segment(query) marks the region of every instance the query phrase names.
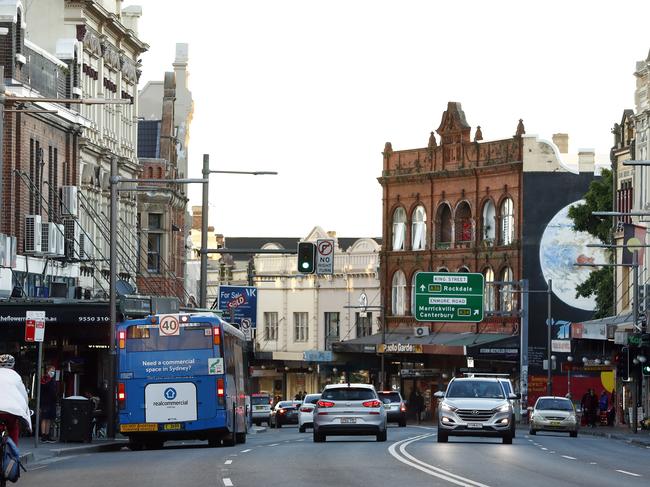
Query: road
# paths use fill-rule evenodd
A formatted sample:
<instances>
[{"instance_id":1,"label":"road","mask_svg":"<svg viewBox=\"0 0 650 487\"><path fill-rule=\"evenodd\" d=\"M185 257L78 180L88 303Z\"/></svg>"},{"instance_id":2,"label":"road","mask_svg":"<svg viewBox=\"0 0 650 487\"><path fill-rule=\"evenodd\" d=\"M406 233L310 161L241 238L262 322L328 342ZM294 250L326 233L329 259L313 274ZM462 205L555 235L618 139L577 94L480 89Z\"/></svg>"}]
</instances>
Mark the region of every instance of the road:
<instances>
[{"instance_id":1,"label":"road","mask_svg":"<svg viewBox=\"0 0 650 487\"><path fill-rule=\"evenodd\" d=\"M95 453L55 459L32 467L20 480L20 486L56 487L73 485L159 487L186 485L201 486L257 486L296 485L330 486L405 485L412 487L450 486L483 487L561 487L565 486L620 487L648 486L650 481L650 449L600 437L583 436L573 439L565 435L541 434L531 437L521 430L512 445L502 445L498 439L451 438L447 444L436 444L435 428L411 426L405 428L390 427L387 443L376 442L372 437L333 437L323 444L314 444L310 433L300 434L294 426L249 436L247 444L234 447L209 448L201 443L173 444L161 450L132 452L125 449L119 452Z\"/></svg>"}]
</instances>

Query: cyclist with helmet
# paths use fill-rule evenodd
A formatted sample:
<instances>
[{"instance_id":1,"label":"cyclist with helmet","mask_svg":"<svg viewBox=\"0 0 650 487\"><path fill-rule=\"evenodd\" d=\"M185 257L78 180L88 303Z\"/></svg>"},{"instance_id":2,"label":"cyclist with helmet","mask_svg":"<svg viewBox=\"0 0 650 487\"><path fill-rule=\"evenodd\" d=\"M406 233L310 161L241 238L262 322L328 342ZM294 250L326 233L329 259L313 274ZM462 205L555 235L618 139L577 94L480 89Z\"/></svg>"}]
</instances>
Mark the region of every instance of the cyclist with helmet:
<instances>
[{"instance_id":1,"label":"cyclist with helmet","mask_svg":"<svg viewBox=\"0 0 650 487\"><path fill-rule=\"evenodd\" d=\"M17 446L20 428L20 420L23 419L31 432L31 423L30 412L28 404L28 396L24 385L19 374L14 371L15 361L14 357L8 354L0 355L0 392L0 421L4 421L7 425L8 434Z\"/></svg>"}]
</instances>

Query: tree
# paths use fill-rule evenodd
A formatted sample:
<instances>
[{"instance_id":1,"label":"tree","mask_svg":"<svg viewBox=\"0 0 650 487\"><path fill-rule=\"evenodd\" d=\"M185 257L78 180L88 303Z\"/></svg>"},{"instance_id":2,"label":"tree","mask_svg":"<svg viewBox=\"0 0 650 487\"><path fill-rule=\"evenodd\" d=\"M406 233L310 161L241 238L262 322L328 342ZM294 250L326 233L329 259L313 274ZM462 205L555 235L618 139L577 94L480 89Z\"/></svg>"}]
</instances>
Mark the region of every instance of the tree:
<instances>
[{"instance_id":1,"label":"tree","mask_svg":"<svg viewBox=\"0 0 650 487\"><path fill-rule=\"evenodd\" d=\"M611 218L594 216L592 212L601 211L612 211L613 206L612 193L613 182L612 171L603 168L600 178L593 180L584 198L586 203L572 206L568 214L572 220L574 231L585 231L597 238L603 243L609 243L612 229ZM588 297L595 296L596 301L595 318L600 318L614 314L613 289L613 267L605 267L591 271L587 280L576 288L576 297Z\"/></svg>"}]
</instances>

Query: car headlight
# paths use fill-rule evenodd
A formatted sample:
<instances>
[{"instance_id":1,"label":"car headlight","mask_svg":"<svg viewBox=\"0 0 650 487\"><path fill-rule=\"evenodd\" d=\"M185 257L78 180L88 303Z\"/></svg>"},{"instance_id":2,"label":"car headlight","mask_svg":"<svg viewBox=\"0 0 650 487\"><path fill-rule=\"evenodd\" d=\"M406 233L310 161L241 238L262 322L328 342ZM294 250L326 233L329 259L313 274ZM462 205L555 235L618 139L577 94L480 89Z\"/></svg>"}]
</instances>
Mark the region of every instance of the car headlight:
<instances>
[{"instance_id":1,"label":"car headlight","mask_svg":"<svg viewBox=\"0 0 650 487\"><path fill-rule=\"evenodd\" d=\"M576 417L575 415L571 415L567 417L567 420L571 422L575 422L576 421Z\"/></svg>"},{"instance_id":2,"label":"car headlight","mask_svg":"<svg viewBox=\"0 0 650 487\"><path fill-rule=\"evenodd\" d=\"M441 405L441 409L442 411L453 412L457 410L457 408L448 404L444 402Z\"/></svg>"},{"instance_id":3,"label":"car headlight","mask_svg":"<svg viewBox=\"0 0 650 487\"><path fill-rule=\"evenodd\" d=\"M506 412L510 411L510 405L507 403L501 406L496 408L496 411L499 412Z\"/></svg>"}]
</instances>

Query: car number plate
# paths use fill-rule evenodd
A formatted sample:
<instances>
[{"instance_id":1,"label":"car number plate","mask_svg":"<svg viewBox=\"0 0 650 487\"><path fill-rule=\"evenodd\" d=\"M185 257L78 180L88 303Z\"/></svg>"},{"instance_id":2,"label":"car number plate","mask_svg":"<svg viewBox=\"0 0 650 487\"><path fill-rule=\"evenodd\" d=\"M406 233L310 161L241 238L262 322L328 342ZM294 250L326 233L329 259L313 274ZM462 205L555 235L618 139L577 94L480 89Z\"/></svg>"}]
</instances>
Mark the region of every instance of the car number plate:
<instances>
[{"instance_id":1,"label":"car number plate","mask_svg":"<svg viewBox=\"0 0 650 487\"><path fill-rule=\"evenodd\" d=\"M561 421L552 421L549 423L553 426L559 426L561 425Z\"/></svg>"},{"instance_id":2,"label":"car number plate","mask_svg":"<svg viewBox=\"0 0 650 487\"><path fill-rule=\"evenodd\" d=\"M162 429L165 431L175 431L184 429L183 424L181 423L166 423L168 424L163 424Z\"/></svg>"},{"instance_id":3,"label":"car number plate","mask_svg":"<svg viewBox=\"0 0 650 487\"><path fill-rule=\"evenodd\" d=\"M356 418L341 418L341 423L344 424L349 424L356 423Z\"/></svg>"},{"instance_id":4,"label":"car number plate","mask_svg":"<svg viewBox=\"0 0 650 487\"><path fill-rule=\"evenodd\" d=\"M480 423L468 423L468 428L473 429L482 429L482 424Z\"/></svg>"},{"instance_id":5,"label":"car number plate","mask_svg":"<svg viewBox=\"0 0 650 487\"><path fill-rule=\"evenodd\" d=\"M265 406L254 406L254 409L257 410L264 410L265 408Z\"/></svg>"}]
</instances>

